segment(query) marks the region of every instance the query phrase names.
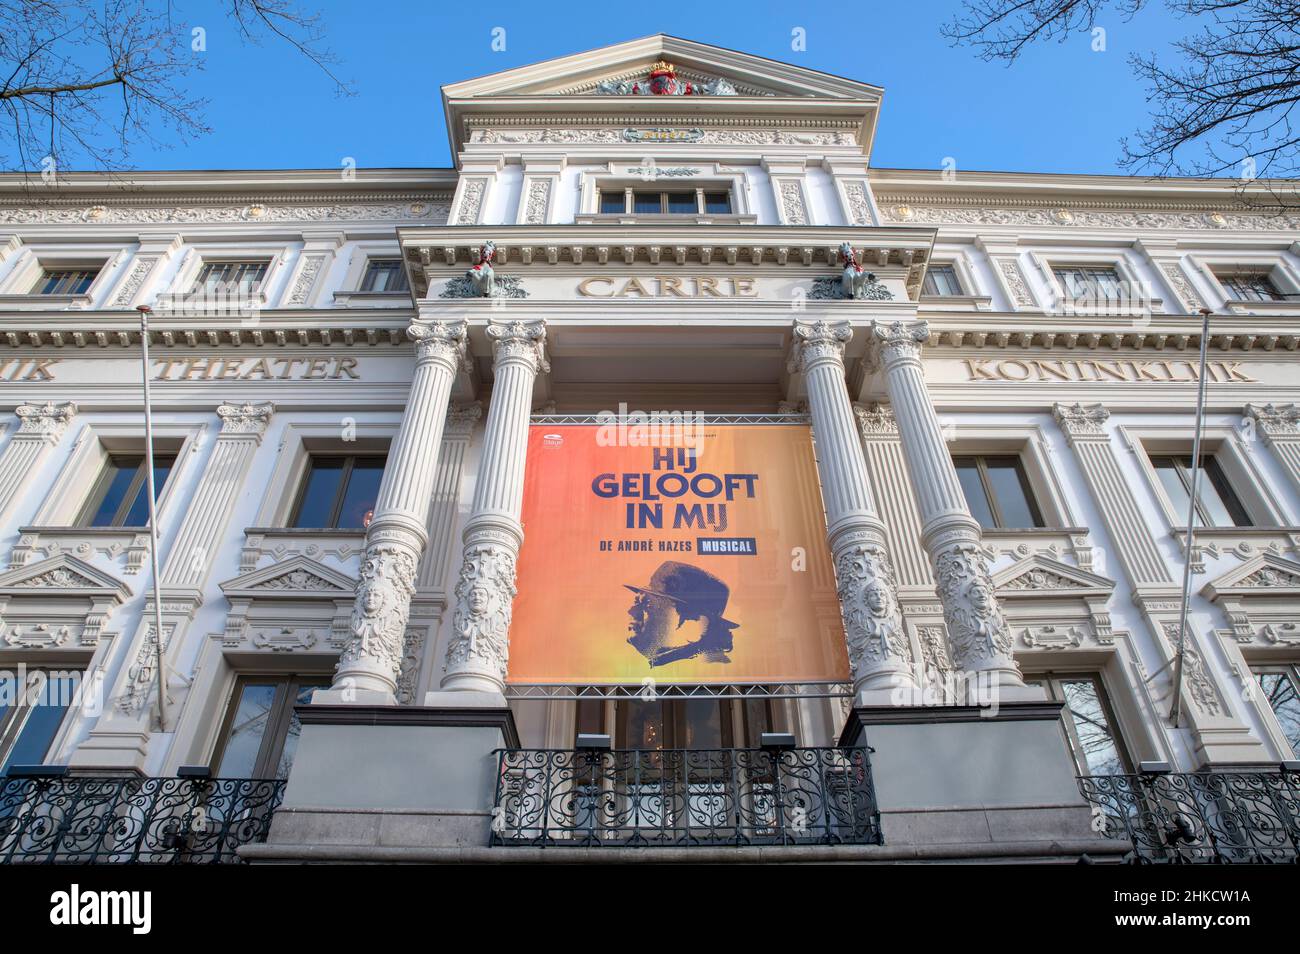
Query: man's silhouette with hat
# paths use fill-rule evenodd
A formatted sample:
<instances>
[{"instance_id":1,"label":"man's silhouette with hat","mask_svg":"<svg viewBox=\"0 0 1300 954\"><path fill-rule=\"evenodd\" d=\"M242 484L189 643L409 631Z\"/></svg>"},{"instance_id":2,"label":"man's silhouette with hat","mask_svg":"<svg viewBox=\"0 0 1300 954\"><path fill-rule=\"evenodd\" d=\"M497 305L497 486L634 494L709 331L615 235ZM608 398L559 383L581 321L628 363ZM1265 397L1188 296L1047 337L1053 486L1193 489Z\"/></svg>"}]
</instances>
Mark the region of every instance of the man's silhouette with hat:
<instances>
[{"instance_id":1,"label":"man's silhouette with hat","mask_svg":"<svg viewBox=\"0 0 1300 954\"><path fill-rule=\"evenodd\" d=\"M631 636L627 641L650 661L652 668L702 655L709 662L730 663L729 652L733 649L732 631L740 625L723 617L729 595L729 588L720 578L698 567L674 561L666 561L655 571L647 587L624 585L637 595L629 611ZM673 644L674 635L687 621L702 621L703 631L699 638L683 644Z\"/></svg>"}]
</instances>

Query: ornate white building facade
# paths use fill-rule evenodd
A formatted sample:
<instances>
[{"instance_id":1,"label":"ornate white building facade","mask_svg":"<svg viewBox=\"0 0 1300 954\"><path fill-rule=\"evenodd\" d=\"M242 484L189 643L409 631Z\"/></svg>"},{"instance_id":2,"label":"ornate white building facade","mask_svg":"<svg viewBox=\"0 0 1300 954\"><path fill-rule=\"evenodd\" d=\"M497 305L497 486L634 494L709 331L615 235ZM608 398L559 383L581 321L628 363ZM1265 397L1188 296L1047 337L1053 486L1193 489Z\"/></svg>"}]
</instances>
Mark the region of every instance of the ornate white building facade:
<instances>
[{"instance_id":1,"label":"ornate white building facade","mask_svg":"<svg viewBox=\"0 0 1300 954\"><path fill-rule=\"evenodd\" d=\"M185 766L207 766L215 777L289 778L264 859L298 858L329 843L400 853L487 844L497 795L496 747L573 751L578 732L609 735L613 748L758 749L763 731L791 733L802 747L871 742L886 848L947 843L949 855L1049 857L1046 841L1083 845L1090 833L1073 776L1135 773L1144 762L1179 771L1275 772L1300 754L1300 217L1276 208L1277 183L873 169L871 153L882 89L672 37L656 36L443 87L455 169L66 175L54 187L0 184L0 403L10 419L0 443L0 670L80 679L96 698L0 715L0 762L67 767L68 776L173 776ZM632 687L507 685L528 421L576 419L621 408L811 421L853 673L843 685L680 687L648 701ZM149 306L164 635L156 645L143 488L139 305ZM1202 308L1212 311L1198 529L1189 554L1186 525ZM1177 726L1171 719L1184 561L1193 571ZM975 673L1020 717L980 720L962 686ZM971 800L902 755L916 746L929 761L970 774ZM902 637L873 643L864 601L872 588ZM1022 800L1007 790L1039 773L1059 776ZM490 283L467 276L492 242ZM850 257L869 280L841 279Z\"/></svg>"}]
</instances>

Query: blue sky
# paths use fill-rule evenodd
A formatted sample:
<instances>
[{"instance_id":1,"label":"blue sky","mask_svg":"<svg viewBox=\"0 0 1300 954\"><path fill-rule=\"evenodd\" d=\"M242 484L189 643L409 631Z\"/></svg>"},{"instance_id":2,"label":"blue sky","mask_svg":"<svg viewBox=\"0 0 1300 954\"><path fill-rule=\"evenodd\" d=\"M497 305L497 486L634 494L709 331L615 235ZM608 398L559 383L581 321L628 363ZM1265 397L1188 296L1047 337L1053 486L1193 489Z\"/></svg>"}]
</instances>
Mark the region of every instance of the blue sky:
<instances>
[{"instance_id":1,"label":"blue sky","mask_svg":"<svg viewBox=\"0 0 1300 954\"><path fill-rule=\"evenodd\" d=\"M361 167L450 166L440 100L440 85L661 31L881 85L886 93L872 164L882 167L938 168L951 156L959 169L1116 173L1120 138L1142 125L1148 112L1143 92L1125 60L1130 51L1162 50L1190 29L1156 5L1128 23L1117 15L1106 20L1106 51L1094 53L1087 35L1033 48L1012 68L980 62L969 49L953 49L938 31L957 6L955 0L852 4L729 2L571 4L547 3L342 2L338 0L302 0L321 9L340 75L353 84L355 96L339 98L316 68L281 42L243 47L209 0L182 0L174 6L176 26L186 42L192 25L208 31L203 71L194 76L194 92L210 100L205 116L213 132L193 143L135 153L134 165L147 169L336 168L349 156ZM807 51L791 50L793 28L806 30ZM492 51L492 28L505 28L506 50Z\"/></svg>"}]
</instances>

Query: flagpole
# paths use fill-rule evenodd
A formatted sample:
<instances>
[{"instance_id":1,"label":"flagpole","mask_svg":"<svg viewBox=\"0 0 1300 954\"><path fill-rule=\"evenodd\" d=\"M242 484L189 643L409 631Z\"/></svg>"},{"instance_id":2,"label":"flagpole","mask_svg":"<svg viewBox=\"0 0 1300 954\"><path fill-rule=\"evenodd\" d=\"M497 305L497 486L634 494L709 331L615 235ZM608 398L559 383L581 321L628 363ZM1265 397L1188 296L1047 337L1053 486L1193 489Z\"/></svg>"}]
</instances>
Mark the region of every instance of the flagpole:
<instances>
[{"instance_id":1,"label":"flagpole","mask_svg":"<svg viewBox=\"0 0 1300 954\"><path fill-rule=\"evenodd\" d=\"M157 678L159 731L166 731L165 716L165 681L163 665L163 635L161 605L159 556L154 468L153 437L151 403L148 317L152 309L146 305L139 305L136 310L140 313L141 331L145 433L145 467L146 471L154 613L155 659Z\"/></svg>"},{"instance_id":2,"label":"flagpole","mask_svg":"<svg viewBox=\"0 0 1300 954\"><path fill-rule=\"evenodd\" d=\"M1187 621L1190 597L1193 555L1194 551L1196 508L1200 470L1200 452L1206 389L1207 352L1210 309L1201 308L1202 324L1199 355L1198 393L1195 414L1195 425L1192 454L1186 548L1179 625L1175 654L1173 699L1170 717L1173 728L1179 727L1181 712L1181 691Z\"/></svg>"}]
</instances>

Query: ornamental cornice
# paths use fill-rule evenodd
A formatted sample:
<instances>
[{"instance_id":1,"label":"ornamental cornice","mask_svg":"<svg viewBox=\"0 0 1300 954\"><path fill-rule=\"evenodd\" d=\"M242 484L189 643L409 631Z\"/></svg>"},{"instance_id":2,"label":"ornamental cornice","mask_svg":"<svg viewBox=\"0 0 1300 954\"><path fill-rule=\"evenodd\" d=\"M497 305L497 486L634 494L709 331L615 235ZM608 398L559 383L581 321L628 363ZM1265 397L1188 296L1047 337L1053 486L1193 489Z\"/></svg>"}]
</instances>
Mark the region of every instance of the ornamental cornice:
<instances>
[{"instance_id":1,"label":"ornamental cornice","mask_svg":"<svg viewBox=\"0 0 1300 954\"><path fill-rule=\"evenodd\" d=\"M405 329L410 319L410 315L392 322L385 316L385 326L295 326L251 328L237 324L225 328L209 326L201 329L184 326L193 324L193 320L177 320L174 327L159 327L155 323L150 330L150 346L168 349L223 346L256 347L314 346L337 347L400 345L407 344ZM27 330L4 330L0 324L0 343L15 349L46 346L63 347L136 348L140 342L140 330L125 325L110 330L103 327L105 323L102 319L98 323L50 330L30 329L30 319L22 322ZM224 316L213 316L213 321L225 320ZM60 357L56 352L48 357Z\"/></svg>"},{"instance_id":2,"label":"ornamental cornice","mask_svg":"<svg viewBox=\"0 0 1300 954\"><path fill-rule=\"evenodd\" d=\"M466 117L463 122L469 130L504 126L523 127L578 125L597 127L688 124L693 127L715 127L753 129L789 128L855 131L860 125L860 120L802 119L793 117L773 116L751 118L731 116L708 117L690 113L638 115L634 114L612 115L608 113L592 114L523 114L511 116L487 115Z\"/></svg>"},{"instance_id":3,"label":"ornamental cornice","mask_svg":"<svg viewBox=\"0 0 1300 954\"><path fill-rule=\"evenodd\" d=\"M350 200L336 195L296 196L280 199L243 196L187 197L179 202L176 197L117 199L109 197L44 198L30 204L0 203L0 225L74 224L79 225L162 225L289 222L363 221L374 220L410 222L414 224L445 222L450 210L450 193L379 196Z\"/></svg>"},{"instance_id":4,"label":"ornamental cornice","mask_svg":"<svg viewBox=\"0 0 1300 954\"><path fill-rule=\"evenodd\" d=\"M934 203L932 197L923 195L877 195L877 201L883 221L900 224L1125 229L1173 229L1229 231L1293 231L1300 228L1300 217L1266 212L1233 212L1199 203L1182 204L1161 202L1141 203L1100 200L1079 200L1063 196L1061 204L1044 205L1041 199L1033 201L1008 199L990 203L987 196L945 197L942 204Z\"/></svg>"}]
</instances>

